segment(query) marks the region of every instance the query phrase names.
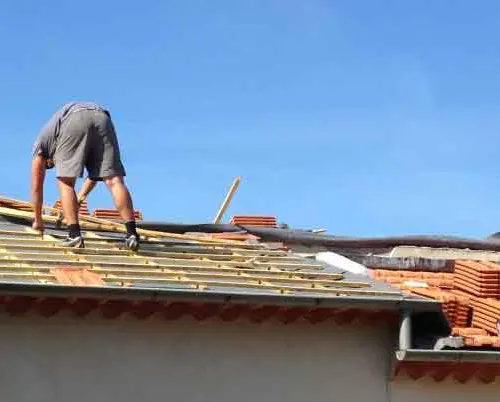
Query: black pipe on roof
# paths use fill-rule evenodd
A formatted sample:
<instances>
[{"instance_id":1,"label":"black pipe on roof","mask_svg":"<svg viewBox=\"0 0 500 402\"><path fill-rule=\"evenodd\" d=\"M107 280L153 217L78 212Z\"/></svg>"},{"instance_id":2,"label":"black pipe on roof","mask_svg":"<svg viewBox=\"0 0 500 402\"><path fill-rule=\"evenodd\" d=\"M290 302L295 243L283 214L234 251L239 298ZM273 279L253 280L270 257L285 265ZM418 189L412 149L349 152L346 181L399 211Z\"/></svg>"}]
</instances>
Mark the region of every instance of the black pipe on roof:
<instances>
[{"instance_id":1,"label":"black pipe on roof","mask_svg":"<svg viewBox=\"0 0 500 402\"><path fill-rule=\"evenodd\" d=\"M138 222L137 226L141 228L174 233L199 232L204 233L237 232L243 232L258 236L264 241L273 241L299 245L345 248L387 248L399 246L411 246L441 248L452 248L494 251L500 251L500 241L467 239L463 238L439 236L399 236L375 238L356 238L324 235L303 231L284 229L247 226L205 224L189 225L155 222Z\"/></svg>"},{"instance_id":2,"label":"black pipe on roof","mask_svg":"<svg viewBox=\"0 0 500 402\"><path fill-rule=\"evenodd\" d=\"M209 233L238 232L248 233L259 237L262 241L277 242L282 242L292 245L317 246L328 248L356 249L363 248L388 248L400 246L412 246L421 247L466 249L490 251L500 251L500 241L495 239L487 240L480 240L441 236L399 236L375 238L358 238L324 235L306 231L252 226L240 226L225 224L180 224L164 222L157 222L137 221L137 227L151 230L182 234L189 232ZM3 220L13 223L24 224L32 221L28 218L13 218L2 216Z\"/></svg>"},{"instance_id":3,"label":"black pipe on roof","mask_svg":"<svg viewBox=\"0 0 500 402\"><path fill-rule=\"evenodd\" d=\"M183 234L188 232L211 233L236 232L241 232L245 230L237 226L229 224L182 224L166 222L156 222L138 221L136 226L143 229Z\"/></svg>"}]
</instances>

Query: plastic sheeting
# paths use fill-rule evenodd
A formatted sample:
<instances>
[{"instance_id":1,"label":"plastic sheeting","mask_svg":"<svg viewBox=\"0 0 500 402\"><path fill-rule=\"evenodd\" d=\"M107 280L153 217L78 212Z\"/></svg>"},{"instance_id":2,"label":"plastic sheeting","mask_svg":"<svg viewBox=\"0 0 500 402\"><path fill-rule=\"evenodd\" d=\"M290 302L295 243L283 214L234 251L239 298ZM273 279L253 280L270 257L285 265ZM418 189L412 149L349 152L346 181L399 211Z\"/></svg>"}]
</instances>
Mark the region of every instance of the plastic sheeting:
<instances>
[{"instance_id":1,"label":"plastic sheeting","mask_svg":"<svg viewBox=\"0 0 500 402\"><path fill-rule=\"evenodd\" d=\"M321 252L316 254L316 259L336 268L341 270L360 275L368 276L369 274L367 267L351 260L339 254L332 252Z\"/></svg>"}]
</instances>

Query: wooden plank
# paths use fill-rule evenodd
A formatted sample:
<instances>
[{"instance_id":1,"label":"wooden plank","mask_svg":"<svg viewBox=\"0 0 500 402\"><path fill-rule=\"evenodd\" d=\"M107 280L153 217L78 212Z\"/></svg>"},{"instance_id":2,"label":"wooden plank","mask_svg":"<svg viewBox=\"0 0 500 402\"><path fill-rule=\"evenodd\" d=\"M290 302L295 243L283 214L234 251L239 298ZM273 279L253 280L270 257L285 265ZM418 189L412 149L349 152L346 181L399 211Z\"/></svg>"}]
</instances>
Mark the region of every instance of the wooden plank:
<instances>
[{"instance_id":1,"label":"wooden plank","mask_svg":"<svg viewBox=\"0 0 500 402\"><path fill-rule=\"evenodd\" d=\"M160 274L165 270L182 273L187 272L218 273L258 275L285 278L301 278L313 281L317 280L337 281L343 278L343 274L316 273L312 274L306 273L275 270L267 270L236 268L197 266L191 266L187 268L176 265L165 265L161 266L152 264L141 264L135 265L114 263L106 264L95 264L83 261L77 261L75 265L71 262L61 263L63 265L74 266L72 265L85 266L97 271L122 272L134 272L153 275ZM10 260L11 265L6 265L5 260L0 266L0 270L27 270L25 269L48 270L54 268L54 265L47 264L41 260L27 262L26 260Z\"/></svg>"},{"instance_id":2,"label":"wooden plank","mask_svg":"<svg viewBox=\"0 0 500 402\"><path fill-rule=\"evenodd\" d=\"M152 278L177 278L182 277L194 279L202 281L205 280L223 280L243 282L258 282L256 283L266 282L272 284L290 283L295 284L309 285L313 288L318 287L353 288L370 288L370 284L362 282L348 282L339 280L317 279L310 279L290 276L256 275L248 272L242 273L201 272L177 271L168 271L164 270L160 271L146 270L116 269L95 268L91 270L104 276L108 275L117 276L130 276L137 277L141 274L148 276L140 276L145 279Z\"/></svg>"},{"instance_id":3,"label":"wooden plank","mask_svg":"<svg viewBox=\"0 0 500 402\"><path fill-rule=\"evenodd\" d=\"M205 244L193 246L175 246L160 242L157 240L147 243L143 243L151 247L156 246L160 249L164 248L169 250L182 248L183 252L200 252L200 250L212 250L211 254L230 255L271 256L281 256L285 257L291 254L282 251L262 249L256 250L246 249L216 245ZM0 230L0 241L5 242L29 242L57 245L54 237L47 235L42 239L37 232L28 230L22 231ZM85 232L84 236L85 238L86 248L90 248L94 246L100 245L112 248L117 248L116 246L121 243L121 239L114 240L106 238L92 232ZM145 250L146 254L149 251Z\"/></svg>"},{"instance_id":4,"label":"wooden plank","mask_svg":"<svg viewBox=\"0 0 500 402\"><path fill-rule=\"evenodd\" d=\"M210 280L201 281L189 280L173 280L169 278L146 278L130 276L117 276L115 277L104 277L103 280L109 283L126 283L159 284L170 284L174 285L179 284L212 287L237 288L252 288L262 290L270 290L277 291L281 293L289 292L300 293L324 293L334 295L353 295L376 296L400 296L401 292L391 291L384 291L366 290L347 288L318 288L295 286L288 286L248 283L250 282L225 282Z\"/></svg>"},{"instance_id":5,"label":"wooden plank","mask_svg":"<svg viewBox=\"0 0 500 402\"><path fill-rule=\"evenodd\" d=\"M148 258L162 257L167 258L190 259L204 258L211 259L215 261L246 261L250 258L248 256L229 254L179 252L159 251L141 251L134 253L128 250L115 247L104 248L88 247L81 249L71 249L59 246L57 242L49 242L40 240L31 244L15 242L5 242L0 238L0 248L4 248L8 250L18 250L22 251L26 250L50 252L51 251L58 252L64 252L71 251L79 255L93 255L97 254L104 255L137 256ZM258 258L268 262L291 262L289 263L304 261L300 258L284 257L263 257ZM102 244L97 244L94 246L102 246Z\"/></svg>"},{"instance_id":6,"label":"wooden plank","mask_svg":"<svg viewBox=\"0 0 500 402\"><path fill-rule=\"evenodd\" d=\"M235 193L239 186L241 181L241 177L236 177L233 182L227 194L216 215L214 219L213 223L218 224L221 220L225 213Z\"/></svg>"},{"instance_id":7,"label":"wooden plank","mask_svg":"<svg viewBox=\"0 0 500 402\"><path fill-rule=\"evenodd\" d=\"M157 237L193 241L199 243L221 244L232 245L237 245L243 248L259 248L255 245L249 245L240 241L201 237L177 234L173 233L155 231L138 228L137 231L140 235L148 237ZM126 233L125 225L116 222L84 215L79 215L80 225L83 229L88 228L94 230L107 230L122 233ZM0 207L0 215L22 218L33 219L35 213L11 208ZM57 220L57 216L43 214L42 221L55 224ZM0 201L8 200L31 205L30 203L10 199L0 196ZM45 210L57 210L50 207L44 207Z\"/></svg>"},{"instance_id":8,"label":"wooden plank","mask_svg":"<svg viewBox=\"0 0 500 402\"><path fill-rule=\"evenodd\" d=\"M12 278L10 279L25 278L46 279L50 279L54 278L52 274L48 273L40 272L32 271L34 272L0 272L0 278Z\"/></svg>"},{"instance_id":9,"label":"wooden plank","mask_svg":"<svg viewBox=\"0 0 500 402\"><path fill-rule=\"evenodd\" d=\"M152 263L160 265L163 263L169 263L189 266L195 264L217 266L221 265L237 267L258 268L273 268L294 270L307 269L323 269L322 265L288 263L284 263L272 261L231 261L233 260L224 261L216 259L214 260L207 258L190 258L148 257L144 257L139 254L131 256L127 254L119 255L112 254L107 255L79 252L74 249L63 248L55 249L49 254L61 256L78 260L84 258L95 263L107 262L113 259L128 260L132 262L141 261L148 264ZM34 253L32 248L27 251L10 252L20 259L35 259L46 258L46 253Z\"/></svg>"}]
</instances>

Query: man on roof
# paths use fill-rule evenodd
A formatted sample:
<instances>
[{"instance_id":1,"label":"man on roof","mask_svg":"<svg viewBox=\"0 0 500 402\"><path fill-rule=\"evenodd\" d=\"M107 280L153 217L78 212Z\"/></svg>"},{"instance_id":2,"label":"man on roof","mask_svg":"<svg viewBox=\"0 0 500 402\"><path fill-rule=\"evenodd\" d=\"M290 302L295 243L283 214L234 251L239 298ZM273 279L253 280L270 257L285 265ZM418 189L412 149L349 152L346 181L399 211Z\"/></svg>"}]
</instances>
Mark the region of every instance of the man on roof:
<instances>
[{"instance_id":1,"label":"man on roof","mask_svg":"<svg viewBox=\"0 0 500 402\"><path fill-rule=\"evenodd\" d=\"M124 182L125 170L121 160L119 145L112 120L109 111L94 103L77 102L66 104L53 115L43 128L33 147L31 195L34 208L34 216L33 229L41 231L45 230L42 218L43 188L46 170L55 167L61 202L68 229L68 236L60 244L64 247L84 247L84 240L80 230L78 215L79 205L74 188L76 179L83 176L85 167L88 172L88 177L84 183L82 191L86 188L91 190L97 181L103 181L110 191L116 206L126 226L125 246L134 251L139 248L139 237L137 233L132 198Z\"/></svg>"}]
</instances>

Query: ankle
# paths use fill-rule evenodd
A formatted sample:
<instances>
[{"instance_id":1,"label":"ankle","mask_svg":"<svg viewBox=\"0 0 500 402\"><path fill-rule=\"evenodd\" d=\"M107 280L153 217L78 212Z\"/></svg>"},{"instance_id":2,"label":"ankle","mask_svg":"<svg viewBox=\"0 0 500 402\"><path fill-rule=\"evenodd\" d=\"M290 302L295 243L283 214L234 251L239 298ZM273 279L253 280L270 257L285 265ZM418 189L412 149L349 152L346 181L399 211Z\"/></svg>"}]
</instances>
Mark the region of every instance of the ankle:
<instances>
[{"instance_id":1,"label":"ankle","mask_svg":"<svg viewBox=\"0 0 500 402\"><path fill-rule=\"evenodd\" d=\"M69 237L74 238L81 236L80 225L78 224L69 224L68 227Z\"/></svg>"},{"instance_id":2,"label":"ankle","mask_svg":"<svg viewBox=\"0 0 500 402\"><path fill-rule=\"evenodd\" d=\"M137 236L136 225L136 224L135 220L132 220L125 222L126 232L127 230L127 236L133 235Z\"/></svg>"}]
</instances>

